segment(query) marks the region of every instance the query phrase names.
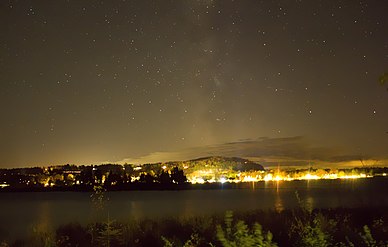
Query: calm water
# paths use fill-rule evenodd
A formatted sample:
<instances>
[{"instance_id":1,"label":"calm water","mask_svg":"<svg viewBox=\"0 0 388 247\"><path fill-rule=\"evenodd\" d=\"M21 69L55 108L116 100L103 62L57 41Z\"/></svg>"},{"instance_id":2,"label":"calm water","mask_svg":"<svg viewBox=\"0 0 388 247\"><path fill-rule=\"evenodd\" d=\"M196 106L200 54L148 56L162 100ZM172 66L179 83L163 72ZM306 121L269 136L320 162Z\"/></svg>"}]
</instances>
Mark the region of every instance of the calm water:
<instances>
[{"instance_id":1,"label":"calm water","mask_svg":"<svg viewBox=\"0 0 388 247\"><path fill-rule=\"evenodd\" d=\"M0 238L12 238L24 236L34 228L44 230L71 222L79 222L83 224L107 217L109 211L110 218L122 221L127 221L133 219L167 217L165 216L185 217L218 213L222 213L227 210L242 210L267 209L280 210L297 207L298 203L295 194L297 190L300 196L309 206L314 208L376 206L388 206L388 178L381 177L371 179L343 180L298 181L288 182L263 182L252 184L247 184L247 188L230 190L198 190L176 191L144 191L112 192L106 193L109 200L105 202L105 208L103 213L96 214L89 193L71 192L0 193Z\"/></svg>"}]
</instances>

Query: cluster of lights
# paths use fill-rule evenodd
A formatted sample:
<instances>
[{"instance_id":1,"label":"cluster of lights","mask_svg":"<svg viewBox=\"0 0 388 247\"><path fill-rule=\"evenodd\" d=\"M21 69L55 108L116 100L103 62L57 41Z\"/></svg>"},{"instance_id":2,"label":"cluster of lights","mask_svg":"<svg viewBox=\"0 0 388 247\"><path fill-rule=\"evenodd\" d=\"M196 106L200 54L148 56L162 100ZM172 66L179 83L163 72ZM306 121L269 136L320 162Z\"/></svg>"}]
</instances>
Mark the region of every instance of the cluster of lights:
<instances>
[{"instance_id":1,"label":"cluster of lights","mask_svg":"<svg viewBox=\"0 0 388 247\"><path fill-rule=\"evenodd\" d=\"M279 175L275 175L271 173L269 173L264 176L243 176L239 179L228 179L224 177L217 179L211 178L213 179L206 180L199 176L194 176L188 179L193 184L202 184L206 182L211 183L217 182L222 184L227 182L232 183L248 182L271 181L282 181L305 180L309 180L332 179L350 179L369 178L374 176L361 173L362 174L343 175L339 175L335 173L331 174L327 174L320 176L313 174L308 173L303 176L297 177L283 176ZM384 172L383 176L387 176Z\"/></svg>"}]
</instances>

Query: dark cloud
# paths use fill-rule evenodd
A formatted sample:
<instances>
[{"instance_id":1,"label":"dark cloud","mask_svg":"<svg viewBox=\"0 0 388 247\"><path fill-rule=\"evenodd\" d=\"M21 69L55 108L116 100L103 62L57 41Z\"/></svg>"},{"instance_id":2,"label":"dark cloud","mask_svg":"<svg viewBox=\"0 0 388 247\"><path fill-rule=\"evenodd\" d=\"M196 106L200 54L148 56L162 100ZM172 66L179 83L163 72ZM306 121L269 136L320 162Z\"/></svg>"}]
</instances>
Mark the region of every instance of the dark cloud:
<instances>
[{"instance_id":1,"label":"dark cloud","mask_svg":"<svg viewBox=\"0 0 388 247\"><path fill-rule=\"evenodd\" d=\"M264 137L253 140L252 139L207 146L186 149L176 152L157 152L133 159L126 159L119 162L138 163L149 163L162 161L185 160L201 157L208 156L244 157L260 163L266 166L299 166L312 165L329 166L348 163L353 167L357 161L361 166L363 161L370 165L371 157L358 154L339 155L344 153L342 150L324 147L318 147L311 144L305 137L299 136L294 137L278 138L272 138Z\"/></svg>"}]
</instances>

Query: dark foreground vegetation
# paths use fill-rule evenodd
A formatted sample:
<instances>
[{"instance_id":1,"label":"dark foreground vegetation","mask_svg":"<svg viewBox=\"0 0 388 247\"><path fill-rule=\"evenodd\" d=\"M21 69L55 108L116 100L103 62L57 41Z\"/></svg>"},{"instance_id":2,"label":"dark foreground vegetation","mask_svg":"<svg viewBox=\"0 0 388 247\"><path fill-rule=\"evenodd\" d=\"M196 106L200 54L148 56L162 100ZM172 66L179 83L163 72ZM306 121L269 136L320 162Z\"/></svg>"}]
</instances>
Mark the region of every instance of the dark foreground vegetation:
<instances>
[{"instance_id":1,"label":"dark foreground vegetation","mask_svg":"<svg viewBox=\"0 0 388 247\"><path fill-rule=\"evenodd\" d=\"M317 210L319 209L310 210L302 205L298 210L285 210L280 212L272 211L228 212L223 215L217 215L187 218L146 219L128 222L114 221L107 216L105 221L84 226L77 223L71 223L59 227L51 232L42 232L35 230L29 237L8 243L0 241L0 246L30 247L111 246L186 246L221 246L225 247L250 246L317 246L322 247L329 246L348 247L355 246L388 246L388 207L374 208L360 208L350 209L344 208Z\"/></svg>"}]
</instances>

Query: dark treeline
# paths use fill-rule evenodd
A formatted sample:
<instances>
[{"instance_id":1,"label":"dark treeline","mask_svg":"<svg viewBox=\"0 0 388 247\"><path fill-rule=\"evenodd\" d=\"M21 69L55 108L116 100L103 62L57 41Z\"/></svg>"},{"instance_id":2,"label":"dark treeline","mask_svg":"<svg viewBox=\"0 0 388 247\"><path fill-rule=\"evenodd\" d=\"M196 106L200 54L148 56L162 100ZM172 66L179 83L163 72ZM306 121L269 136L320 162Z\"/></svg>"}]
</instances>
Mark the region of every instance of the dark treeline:
<instances>
[{"instance_id":1,"label":"dark treeline","mask_svg":"<svg viewBox=\"0 0 388 247\"><path fill-rule=\"evenodd\" d=\"M36 167L30 168L0 169L0 184L3 184L1 191L91 191L97 185L101 185L107 190L155 189L178 189L188 187L187 179L182 170L177 167L172 167L168 169L156 166L144 165L139 169L130 165L105 164L97 166L79 166L71 165L43 168Z\"/></svg>"},{"instance_id":2,"label":"dark treeline","mask_svg":"<svg viewBox=\"0 0 388 247\"><path fill-rule=\"evenodd\" d=\"M186 176L194 169L203 169L210 164L204 162L202 165L199 160L195 160L190 163L166 163L146 164L139 166L128 164L123 165L113 164L109 164L85 166L67 165L60 166L24 168L0 169L0 191L92 191L95 185L104 187L107 191L128 190L170 190L193 189L243 188L246 185L234 183L214 184L209 183L201 184L190 184ZM388 174L388 167L359 167L361 168L341 169L296 169L280 171L283 176L297 177L306 173L318 174L331 173L331 172L346 175L358 174L362 173L371 176L379 176ZM263 176L267 173L271 173L275 174L279 171L269 170L264 171L260 170L258 172ZM223 162L219 162L212 165L218 164Z\"/></svg>"}]
</instances>

